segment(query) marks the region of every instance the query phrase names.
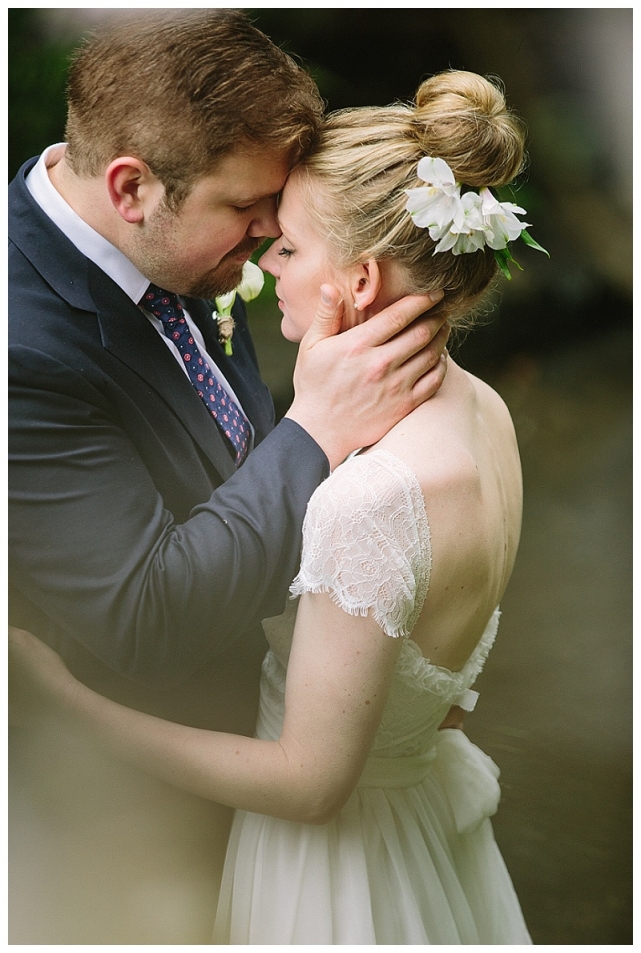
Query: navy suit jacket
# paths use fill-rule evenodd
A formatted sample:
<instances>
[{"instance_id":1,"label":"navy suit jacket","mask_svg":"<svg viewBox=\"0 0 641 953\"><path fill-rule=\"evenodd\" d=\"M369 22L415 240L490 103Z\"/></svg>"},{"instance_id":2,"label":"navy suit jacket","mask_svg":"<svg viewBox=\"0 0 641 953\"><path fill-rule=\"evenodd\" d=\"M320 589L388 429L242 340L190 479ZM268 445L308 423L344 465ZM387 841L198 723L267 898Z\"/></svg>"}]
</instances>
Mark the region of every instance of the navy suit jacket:
<instances>
[{"instance_id":1,"label":"navy suit jacket","mask_svg":"<svg viewBox=\"0 0 641 953\"><path fill-rule=\"evenodd\" d=\"M189 299L187 308L203 332L208 349L235 390L256 431L256 446L238 472L217 428L169 350L134 303L105 273L79 252L32 200L24 179L35 160L29 160L10 186L9 489L10 616L13 624L32 630L56 648L81 679L125 703L184 721L203 723L202 708L190 712L190 678L207 694L213 679L253 661L265 648L258 634L260 619L281 612L298 563L302 523L309 496L329 471L326 456L304 430L288 419L274 427L272 400L260 376L242 305L236 309L232 358L219 345L206 302Z\"/></svg>"}]
</instances>

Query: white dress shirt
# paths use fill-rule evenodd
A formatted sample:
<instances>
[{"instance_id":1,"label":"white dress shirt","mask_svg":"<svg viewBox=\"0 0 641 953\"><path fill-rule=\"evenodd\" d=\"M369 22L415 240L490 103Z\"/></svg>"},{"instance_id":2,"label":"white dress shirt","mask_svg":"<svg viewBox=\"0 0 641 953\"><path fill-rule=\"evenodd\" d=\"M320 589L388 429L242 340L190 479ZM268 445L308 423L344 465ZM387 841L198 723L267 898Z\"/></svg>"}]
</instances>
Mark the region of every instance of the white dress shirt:
<instances>
[{"instance_id":1,"label":"white dress shirt","mask_svg":"<svg viewBox=\"0 0 641 953\"><path fill-rule=\"evenodd\" d=\"M60 161L66 147L63 142L47 147L27 176L26 183L31 195L44 212L83 255L91 260L103 271L138 305L150 282L121 251L84 221L69 205L52 184L47 169ZM222 372L208 353L201 332L184 308L184 314L201 353L214 372L216 377L242 410L240 401ZM140 307L141 314L150 322L173 355L189 380L189 376L179 351L172 340L165 335L161 321ZM251 431L250 450L253 444L254 431L250 424Z\"/></svg>"}]
</instances>

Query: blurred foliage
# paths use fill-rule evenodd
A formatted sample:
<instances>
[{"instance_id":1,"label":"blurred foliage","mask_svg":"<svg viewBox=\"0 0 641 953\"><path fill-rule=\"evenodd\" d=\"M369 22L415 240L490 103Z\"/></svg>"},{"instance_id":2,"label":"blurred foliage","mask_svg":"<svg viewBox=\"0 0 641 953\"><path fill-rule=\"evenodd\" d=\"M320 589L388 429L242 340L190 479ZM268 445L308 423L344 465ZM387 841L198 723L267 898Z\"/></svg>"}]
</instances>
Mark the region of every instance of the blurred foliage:
<instances>
[{"instance_id":1,"label":"blurred foliage","mask_svg":"<svg viewBox=\"0 0 641 953\"><path fill-rule=\"evenodd\" d=\"M56 39L47 35L45 23L40 15L42 11L25 8L10 8L8 12L10 45L8 76L8 104L9 142L8 164L10 179L26 159L39 153L46 145L63 140L66 114L65 97L66 72L70 53L77 41L71 37Z\"/></svg>"},{"instance_id":2,"label":"blurred foliage","mask_svg":"<svg viewBox=\"0 0 641 953\"><path fill-rule=\"evenodd\" d=\"M518 257L525 270L502 284L492 318L462 346L461 356L472 370L501 362L516 352L541 352L576 337L630 322L632 277L631 198L631 9L425 9L329 9L254 8L245 10L259 28L311 70L329 109L411 100L421 80L445 68L466 69L501 78L510 104L527 121L530 164L518 185L516 200L526 208L532 235L551 252L551 261L526 248ZM14 175L21 162L64 135L64 75L70 51L83 31L104 16L119 16L118 10L10 8L9 12L10 174ZM252 313L273 320L278 313L263 293Z\"/></svg>"}]
</instances>

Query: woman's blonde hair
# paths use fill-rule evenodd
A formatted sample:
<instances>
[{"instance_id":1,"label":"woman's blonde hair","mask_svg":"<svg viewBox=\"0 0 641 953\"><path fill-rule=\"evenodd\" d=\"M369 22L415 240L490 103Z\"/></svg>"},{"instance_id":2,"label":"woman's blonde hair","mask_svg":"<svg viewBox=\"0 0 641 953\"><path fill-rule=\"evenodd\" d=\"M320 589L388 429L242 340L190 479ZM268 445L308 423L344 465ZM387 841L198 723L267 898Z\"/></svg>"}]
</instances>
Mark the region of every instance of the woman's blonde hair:
<instances>
[{"instance_id":1,"label":"woman's blonde hair","mask_svg":"<svg viewBox=\"0 0 641 953\"><path fill-rule=\"evenodd\" d=\"M417 228L406 209L406 190L425 185L417 176L418 161L425 156L444 158L463 187L503 186L511 181L523 167L525 133L521 122L508 108L499 86L476 74L462 71L447 71L424 81L417 92L415 104L347 109L328 115L315 146L296 171L305 190L309 210L338 267L371 259L394 259L407 270L410 291L421 293L442 288L446 296L440 307L454 327L470 326L469 315L498 272L491 248L456 256L449 252L434 254L435 243L425 228Z\"/></svg>"}]
</instances>

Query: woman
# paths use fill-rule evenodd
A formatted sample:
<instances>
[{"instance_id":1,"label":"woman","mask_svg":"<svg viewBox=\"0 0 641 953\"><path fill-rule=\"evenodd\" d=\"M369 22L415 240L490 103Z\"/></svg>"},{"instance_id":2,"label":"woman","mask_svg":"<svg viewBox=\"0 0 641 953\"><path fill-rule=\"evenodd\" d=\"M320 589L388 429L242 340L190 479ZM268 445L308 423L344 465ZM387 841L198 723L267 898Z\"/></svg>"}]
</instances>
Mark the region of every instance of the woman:
<instances>
[{"instance_id":1,"label":"woman","mask_svg":"<svg viewBox=\"0 0 641 953\"><path fill-rule=\"evenodd\" d=\"M530 942L513 887L495 843L489 819L499 803L498 768L456 728L458 707L473 708L471 689L497 633L500 601L514 565L521 521L521 475L515 435L507 409L495 392L452 362L440 392L392 429L380 442L345 461L316 492L308 507L300 572L292 586L298 609L266 624L271 649L264 662L259 722L255 739L188 728L125 709L78 684L51 651L23 633L15 634L14 659L46 700L87 725L117 753L180 787L237 808L216 919L214 943L500 944ZM290 176L279 209L282 234L260 261L275 276L284 336L300 341L311 321L324 283L339 288L344 304L344 327L363 321L405 293L445 289L442 306L452 326L463 326L509 255L506 242L524 230L509 204L498 205L487 188L511 182L523 163L523 135L498 89L475 74L450 72L423 83L414 106L348 110L330 117L314 153Z\"/></svg>"}]
</instances>

